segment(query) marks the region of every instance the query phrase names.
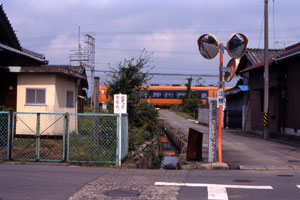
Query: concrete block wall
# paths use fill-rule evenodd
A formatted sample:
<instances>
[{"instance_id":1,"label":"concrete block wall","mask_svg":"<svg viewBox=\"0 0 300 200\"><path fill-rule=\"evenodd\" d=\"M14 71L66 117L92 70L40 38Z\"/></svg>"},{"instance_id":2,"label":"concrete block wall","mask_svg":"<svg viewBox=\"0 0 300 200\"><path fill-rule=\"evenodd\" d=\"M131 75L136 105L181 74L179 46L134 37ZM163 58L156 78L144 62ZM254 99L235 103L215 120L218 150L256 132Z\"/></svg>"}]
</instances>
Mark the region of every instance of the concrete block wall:
<instances>
[{"instance_id":1,"label":"concrete block wall","mask_svg":"<svg viewBox=\"0 0 300 200\"><path fill-rule=\"evenodd\" d=\"M198 108L198 119L199 123L204 124L208 126L209 122L209 108ZM222 127L224 127L224 113L223 111L222 118Z\"/></svg>"},{"instance_id":2,"label":"concrete block wall","mask_svg":"<svg viewBox=\"0 0 300 200\"><path fill-rule=\"evenodd\" d=\"M209 121L209 109L207 108L198 108L198 121L202 124L204 124L208 125Z\"/></svg>"}]
</instances>

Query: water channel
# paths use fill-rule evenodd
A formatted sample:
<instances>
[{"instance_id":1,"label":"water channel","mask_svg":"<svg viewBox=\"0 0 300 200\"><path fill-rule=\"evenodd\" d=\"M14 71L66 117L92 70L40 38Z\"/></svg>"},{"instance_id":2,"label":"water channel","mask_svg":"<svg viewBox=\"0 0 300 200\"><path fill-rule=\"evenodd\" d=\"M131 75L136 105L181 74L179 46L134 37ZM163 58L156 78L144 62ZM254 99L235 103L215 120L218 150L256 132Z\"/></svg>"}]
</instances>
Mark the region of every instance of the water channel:
<instances>
[{"instance_id":1,"label":"water channel","mask_svg":"<svg viewBox=\"0 0 300 200\"><path fill-rule=\"evenodd\" d=\"M179 166L178 151L171 141L164 132L162 129L161 135L161 139L163 146L163 151L164 157L161 163L161 169L179 169Z\"/></svg>"}]
</instances>

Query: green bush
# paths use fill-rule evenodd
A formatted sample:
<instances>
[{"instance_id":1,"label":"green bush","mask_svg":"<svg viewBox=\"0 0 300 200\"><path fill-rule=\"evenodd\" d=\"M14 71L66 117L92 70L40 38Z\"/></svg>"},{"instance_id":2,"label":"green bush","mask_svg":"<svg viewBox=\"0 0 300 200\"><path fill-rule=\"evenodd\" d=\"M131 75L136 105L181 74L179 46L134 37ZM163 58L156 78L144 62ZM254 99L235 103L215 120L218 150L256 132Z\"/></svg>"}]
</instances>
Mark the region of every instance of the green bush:
<instances>
[{"instance_id":1,"label":"green bush","mask_svg":"<svg viewBox=\"0 0 300 200\"><path fill-rule=\"evenodd\" d=\"M158 131L157 123L158 113L154 106L145 102L141 102L140 93L147 93L146 89L148 88L144 87L147 83L152 77L148 73L152 68L149 64L150 55L147 52L143 51L141 55L138 59L125 59L123 63L119 63L118 67L112 69L110 74L107 75L111 78L107 81L108 89L108 94L111 99L113 99L114 94L119 94L119 93L127 95L127 108L129 124L129 149L134 150L138 145L142 144L147 140L152 139L154 135L156 135ZM108 109L112 112L113 106L110 102L108 105Z\"/></svg>"}]
</instances>

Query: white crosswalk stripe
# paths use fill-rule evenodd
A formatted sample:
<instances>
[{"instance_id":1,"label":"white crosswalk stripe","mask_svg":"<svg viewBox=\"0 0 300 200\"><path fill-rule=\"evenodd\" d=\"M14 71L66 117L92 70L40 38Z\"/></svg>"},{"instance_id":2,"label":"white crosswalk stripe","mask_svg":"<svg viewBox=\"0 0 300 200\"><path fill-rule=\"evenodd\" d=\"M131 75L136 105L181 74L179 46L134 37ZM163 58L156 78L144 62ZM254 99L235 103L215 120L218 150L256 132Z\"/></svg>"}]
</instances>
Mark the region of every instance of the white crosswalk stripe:
<instances>
[{"instance_id":1,"label":"white crosswalk stripe","mask_svg":"<svg viewBox=\"0 0 300 200\"><path fill-rule=\"evenodd\" d=\"M274 188L270 186L264 186L244 185L231 185L215 184L195 183L184 183L164 182L155 182L155 186L176 186L195 187L207 187L208 195L208 200L228 200L228 197L226 189L228 188L235 189L257 189L270 190Z\"/></svg>"}]
</instances>

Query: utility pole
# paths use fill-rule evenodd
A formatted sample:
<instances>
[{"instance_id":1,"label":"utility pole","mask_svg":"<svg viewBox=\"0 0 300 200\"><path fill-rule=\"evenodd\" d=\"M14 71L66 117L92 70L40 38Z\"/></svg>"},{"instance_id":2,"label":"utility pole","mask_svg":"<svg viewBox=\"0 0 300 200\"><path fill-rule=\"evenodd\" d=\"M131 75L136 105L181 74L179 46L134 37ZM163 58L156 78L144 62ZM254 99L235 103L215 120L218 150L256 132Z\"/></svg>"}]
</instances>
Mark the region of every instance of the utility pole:
<instances>
[{"instance_id":1,"label":"utility pole","mask_svg":"<svg viewBox=\"0 0 300 200\"><path fill-rule=\"evenodd\" d=\"M93 113L95 114L93 118L94 118L93 125L94 129L93 127L94 146L94 155L96 155L98 154L99 138L99 116L95 115L99 113L99 79L100 81L99 77L94 77L94 85L93 92L94 96L92 97L94 101Z\"/></svg>"},{"instance_id":2,"label":"utility pole","mask_svg":"<svg viewBox=\"0 0 300 200\"><path fill-rule=\"evenodd\" d=\"M265 0L264 6L264 15L265 19L264 28L264 110L263 123L264 127L263 136L265 140L268 140L269 138L268 119L269 101L269 65L268 60L269 56L268 49L268 0Z\"/></svg>"}]
</instances>

